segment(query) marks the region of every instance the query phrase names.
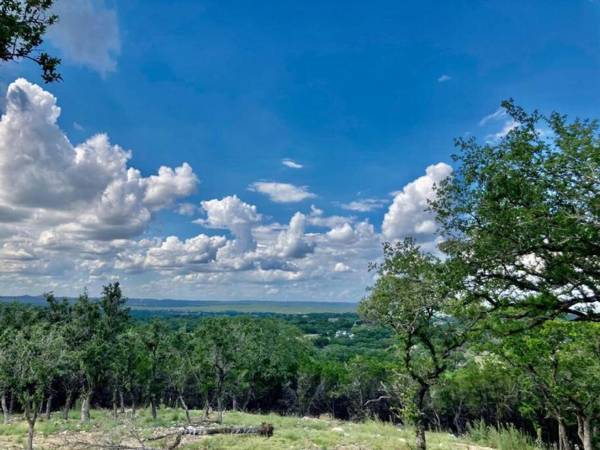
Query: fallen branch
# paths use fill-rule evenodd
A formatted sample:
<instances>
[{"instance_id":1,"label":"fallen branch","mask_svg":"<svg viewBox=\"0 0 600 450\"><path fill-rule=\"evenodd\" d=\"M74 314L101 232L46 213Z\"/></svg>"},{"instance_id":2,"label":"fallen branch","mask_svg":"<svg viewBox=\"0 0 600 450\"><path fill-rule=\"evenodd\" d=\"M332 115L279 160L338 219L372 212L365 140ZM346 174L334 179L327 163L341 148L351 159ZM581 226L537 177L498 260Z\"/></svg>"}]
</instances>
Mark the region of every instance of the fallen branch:
<instances>
[{"instance_id":1,"label":"fallen branch","mask_svg":"<svg viewBox=\"0 0 600 450\"><path fill-rule=\"evenodd\" d=\"M274 428L272 424L263 423L259 426L233 426L211 427L198 427L192 426L182 427L171 432L147 439L147 441L153 441L176 435L182 436L185 435L200 436L204 435L225 434L250 434L269 437L273 435Z\"/></svg>"}]
</instances>

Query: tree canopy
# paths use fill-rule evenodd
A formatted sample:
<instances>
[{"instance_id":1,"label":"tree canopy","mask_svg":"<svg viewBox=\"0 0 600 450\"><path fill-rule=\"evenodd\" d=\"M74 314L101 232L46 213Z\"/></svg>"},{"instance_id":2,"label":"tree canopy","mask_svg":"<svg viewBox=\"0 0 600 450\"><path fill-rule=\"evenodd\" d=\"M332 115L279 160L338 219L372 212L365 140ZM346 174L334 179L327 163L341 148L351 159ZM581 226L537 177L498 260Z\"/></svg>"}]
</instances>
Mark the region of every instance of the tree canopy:
<instances>
[{"instance_id":1,"label":"tree canopy","mask_svg":"<svg viewBox=\"0 0 600 450\"><path fill-rule=\"evenodd\" d=\"M42 78L46 83L60 80L61 76L57 70L61 59L51 56L45 52L40 52L36 49L43 43L43 37L48 27L57 22L58 16L50 11L55 0L0 0L0 59L4 61L27 59L38 64L42 72Z\"/></svg>"},{"instance_id":2,"label":"tree canopy","mask_svg":"<svg viewBox=\"0 0 600 450\"><path fill-rule=\"evenodd\" d=\"M515 127L498 141L480 144L473 138L456 140L460 151L454 158L457 165L456 172L438 186L436 199L432 203L444 240L441 249L454 261L463 265L470 282L466 293L476 302L483 302L506 317L525 320L530 326L567 313L577 320L599 320L600 282L600 138L597 121L581 120L569 121L565 116L555 113L545 116L537 112L528 113L509 100L502 104Z\"/></svg>"}]
</instances>

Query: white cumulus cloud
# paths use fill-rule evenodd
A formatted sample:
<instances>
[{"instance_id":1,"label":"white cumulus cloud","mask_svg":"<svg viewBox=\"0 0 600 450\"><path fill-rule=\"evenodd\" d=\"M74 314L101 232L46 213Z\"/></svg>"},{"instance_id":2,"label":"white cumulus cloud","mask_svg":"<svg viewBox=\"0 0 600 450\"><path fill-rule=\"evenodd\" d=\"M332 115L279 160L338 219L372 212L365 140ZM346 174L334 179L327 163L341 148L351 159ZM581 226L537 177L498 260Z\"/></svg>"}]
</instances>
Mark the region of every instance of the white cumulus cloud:
<instances>
[{"instance_id":1,"label":"white cumulus cloud","mask_svg":"<svg viewBox=\"0 0 600 450\"><path fill-rule=\"evenodd\" d=\"M426 174L409 183L400 191L396 193L393 201L384 217L382 228L383 237L388 240L403 238L407 236L412 236L420 240L431 240L436 230L435 219L432 212L428 211L428 201L434 197L434 185L449 176L452 172L452 168L444 163L438 163L427 167Z\"/></svg>"},{"instance_id":2,"label":"white cumulus cloud","mask_svg":"<svg viewBox=\"0 0 600 450\"><path fill-rule=\"evenodd\" d=\"M288 228L280 232L275 248L277 254L285 258L301 258L314 251L314 244L307 241L305 238L304 229L305 231L306 218L304 214L297 212L291 219Z\"/></svg>"},{"instance_id":3,"label":"white cumulus cloud","mask_svg":"<svg viewBox=\"0 0 600 450\"><path fill-rule=\"evenodd\" d=\"M340 262L337 262L332 270L337 273L342 273L351 271L350 267L344 263Z\"/></svg>"},{"instance_id":4,"label":"white cumulus cloud","mask_svg":"<svg viewBox=\"0 0 600 450\"><path fill-rule=\"evenodd\" d=\"M78 234L100 239L115 239L135 235L141 232L149 222L153 211L166 207L178 198L191 194L196 189L197 177L187 162L176 168L160 167L158 175L143 177L138 169L126 166L132 154L111 142L106 134L99 134L76 146L72 145L56 123L61 111L56 104L56 98L41 88L23 79L18 79L8 87L6 98L6 112L0 120L0 205L6 216L20 215L32 225L51 225L64 234Z\"/></svg>"},{"instance_id":5,"label":"white cumulus cloud","mask_svg":"<svg viewBox=\"0 0 600 450\"><path fill-rule=\"evenodd\" d=\"M310 192L306 186L296 186L292 184L273 182L254 182L248 188L249 190L261 193L266 195L273 201L277 203L293 203L316 197L316 195Z\"/></svg>"},{"instance_id":6,"label":"white cumulus cloud","mask_svg":"<svg viewBox=\"0 0 600 450\"><path fill-rule=\"evenodd\" d=\"M243 252L256 248L256 242L252 234L252 228L261 221L261 216L257 212L256 207L242 201L235 195L219 199L215 199L201 202L202 207L206 213L207 219L200 219L195 222L210 228L227 229L235 236L236 242L236 250Z\"/></svg>"}]
</instances>

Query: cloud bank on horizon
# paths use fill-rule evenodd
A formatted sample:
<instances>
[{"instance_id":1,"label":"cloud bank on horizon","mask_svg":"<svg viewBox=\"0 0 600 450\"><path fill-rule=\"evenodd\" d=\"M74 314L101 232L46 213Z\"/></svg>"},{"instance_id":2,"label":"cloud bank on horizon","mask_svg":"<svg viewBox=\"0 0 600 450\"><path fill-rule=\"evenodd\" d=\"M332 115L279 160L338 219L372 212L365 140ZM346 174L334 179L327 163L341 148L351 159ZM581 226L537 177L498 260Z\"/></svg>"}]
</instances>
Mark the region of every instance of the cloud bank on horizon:
<instances>
[{"instance_id":1,"label":"cloud bank on horizon","mask_svg":"<svg viewBox=\"0 0 600 450\"><path fill-rule=\"evenodd\" d=\"M413 235L424 245L433 247L436 238L433 217L424 208L433 194L433 185L451 173L452 168L443 162L429 166L423 175L396 192L380 227L367 218L329 215L306 201L317 197L307 187L275 182L255 182L248 189L267 196L273 203L297 205L286 224L276 222L237 195L206 199L196 204L185 200L198 191L201 175L184 160L176 167L160 166L155 174L145 175L131 164L132 152L112 143L107 134L96 134L74 146L57 124L61 111L54 96L39 86L21 78L10 84L6 93L5 113L0 120L0 285L4 289L19 287L23 293L37 293L50 290L71 295L85 286L95 287L117 277L124 282L130 295L141 296L203 298L258 298L358 300L371 280L366 265L379 256L381 241ZM154 227L160 215L178 211L181 220L193 222L202 231L192 236L162 235ZM381 199L358 199L344 206L346 210L359 213L386 206Z\"/></svg>"}]
</instances>

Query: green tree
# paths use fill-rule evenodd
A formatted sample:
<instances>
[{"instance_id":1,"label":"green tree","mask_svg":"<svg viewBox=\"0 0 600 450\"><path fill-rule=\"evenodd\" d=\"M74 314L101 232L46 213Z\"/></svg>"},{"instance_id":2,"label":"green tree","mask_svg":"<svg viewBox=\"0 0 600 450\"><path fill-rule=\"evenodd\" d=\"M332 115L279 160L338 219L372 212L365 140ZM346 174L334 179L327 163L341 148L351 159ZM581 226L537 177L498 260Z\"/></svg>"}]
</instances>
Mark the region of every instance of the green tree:
<instances>
[{"instance_id":1,"label":"green tree","mask_svg":"<svg viewBox=\"0 0 600 450\"><path fill-rule=\"evenodd\" d=\"M514 366L521 370L522 374L529 379L534 394L532 398L554 417L558 425L559 434L558 439L561 450L571 449L566 430L570 416L576 422L579 437L584 450L593 450L594 428L600 417L600 325L593 323L579 324L562 320L547 321L540 327L523 334L506 338L500 347L501 355Z\"/></svg>"},{"instance_id":2,"label":"green tree","mask_svg":"<svg viewBox=\"0 0 600 450\"><path fill-rule=\"evenodd\" d=\"M454 158L458 167L453 176L443 181L437 189L437 198L432 204L444 236L443 251L465 268L470 285L468 294L473 300L501 313L506 318L521 319L527 322L512 322L521 327L532 326L566 313L580 320L600 320L597 304L600 299L600 140L597 121L569 120L556 112L547 117L537 112L527 113L509 100L501 104L514 123L514 128L498 142L479 144L474 138L458 139L456 144L460 151Z\"/></svg>"},{"instance_id":3,"label":"green tree","mask_svg":"<svg viewBox=\"0 0 600 450\"><path fill-rule=\"evenodd\" d=\"M14 334L6 350L10 364L9 371L12 386L17 397L24 410L25 417L28 423L28 431L27 448L31 450L33 446L34 429L40 406L54 379L60 372L64 356L64 342L60 333L41 324L33 326L26 330L22 330Z\"/></svg>"},{"instance_id":4,"label":"green tree","mask_svg":"<svg viewBox=\"0 0 600 450\"><path fill-rule=\"evenodd\" d=\"M168 360L169 345L168 340L168 329L163 321L155 320L149 324L140 329L141 339L145 348L144 354L140 366L145 386L145 392L150 400L152 417L157 419L157 410L160 399L160 395L164 388L167 382L166 371L166 364Z\"/></svg>"},{"instance_id":5,"label":"green tree","mask_svg":"<svg viewBox=\"0 0 600 450\"><path fill-rule=\"evenodd\" d=\"M118 408L117 408L119 397L122 397L122 379L121 375L124 369L128 364L127 360L129 356L126 348L122 345L123 343L119 338L125 331L130 322L129 310L126 306L126 298L123 297L119 282L114 282L103 287L102 295L99 304L102 315L102 319L100 323L100 337L104 350L104 356L106 371L106 378L111 386L112 396L113 415L116 419Z\"/></svg>"},{"instance_id":6,"label":"green tree","mask_svg":"<svg viewBox=\"0 0 600 450\"><path fill-rule=\"evenodd\" d=\"M60 59L51 56L44 52L36 53L36 48L43 44L43 37L48 27L54 24L59 18L54 14L49 12L55 0L0 0L0 60L7 61L28 59L39 65L42 71L42 77L45 82L53 82L61 79L61 75L57 72L57 68L60 63Z\"/></svg>"},{"instance_id":7,"label":"green tree","mask_svg":"<svg viewBox=\"0 0 600 450\"><path fill-rule=\"evenodd\" d=\"M222 423L225 398L237 390L236 381L241 377L241 373L244 369L242 362L245 356L244 346L248 337L244 322L234 318L220 317L205 320L198 331L198 337L202 342L206 352L207 359L214 382L214 395L216 399L218 415L218 421Z\"/></svg>"},{"instance_id":8,"label":"green tree","mask_svg":"<svg viewBox=\"0 0 600 450\"><path fill-rule=\"evenodd\" d=\"M15 397L15 388L13 384L12 372L13 366L13 355L11 350L15 335L21 331L26 330L35 325L42 319L42 313L39 309L17 303L11 303L9 304L0 304L0 406L3 412L3 421L5 424L9 422L12 403ZM6 400L10 392L10 403Z\"/></svg>"},{"instance_id":9,"label":"green tree","mask_svg":"<svg viewBox=\"0 0 600 450\"><path fill-rule=\"evenodd\" d=\"M407 411L415 423L417 449L422 450L426 448L425 430L427 421L426 404L431 387L438 383L441 375L450 367L453 359L468 339L477 321L477 315L467 314L469 309L464 307L460 294L462 287L457 281L460 277L451 264L439 260L430 254L425 253L409 238L394 245L385 242L383 249L384 259L382 263L373 265L378 277L368 297L361 302L359 311L367 319L387 326L394 330L400 341L400 349L404 373L412 382Z\"/></svg>"},{"instance_id":10,"label":"green tree","mask_svg":"<svg viewBox=\"0 0 600 450\"><path fill-rule=\"evenodd\" d=\"M177 400L185 412L188 423L191 424L191 419L188 406L185 400L186 389L194 379L194 372L200 369L194 363L194 342L191 333L184 329L180 329L172 333L169 336L167 363L168 369L166 372L168 379L168 383L173 389L177 396Z\"/></svg>"},{"instance_id":11,"label":"green tree","mask_svg":"<svg viewBox=\"0 0 600 450\"><path fill-rule=\"evenodd\" d=\"M95 388L101 384L105 366L105 348L100 331L101 313L98 303L91 301L85 291L72 306L72 318L67 325L65 335L68 347L73 350L77 368L76 374L80 384L81 408L81 421L86 422L90 420L90 407Z\"/></svg>"}]
</instances>

